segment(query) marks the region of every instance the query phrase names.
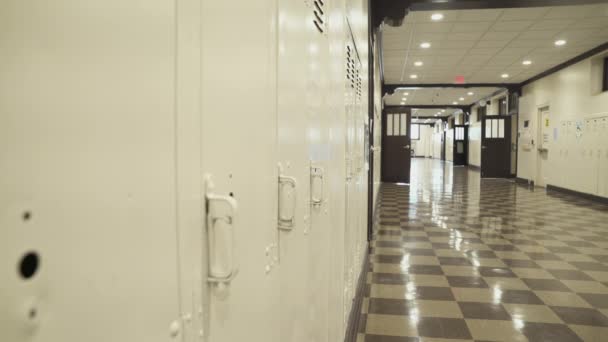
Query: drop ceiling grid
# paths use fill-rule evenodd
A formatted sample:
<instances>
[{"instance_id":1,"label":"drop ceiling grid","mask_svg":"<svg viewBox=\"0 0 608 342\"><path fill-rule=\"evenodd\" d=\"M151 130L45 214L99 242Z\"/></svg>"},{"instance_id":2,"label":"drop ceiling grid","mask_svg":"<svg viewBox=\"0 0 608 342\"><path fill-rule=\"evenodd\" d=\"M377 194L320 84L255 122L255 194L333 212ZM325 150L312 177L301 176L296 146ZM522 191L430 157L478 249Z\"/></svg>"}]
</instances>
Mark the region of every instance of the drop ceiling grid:
<instances>
[{"instance_id":1,"label":"drop ceiling grid","mask_svg":"<svg viewBox=\"0 0 608 342\"><path fill-rule=\"evenodd\" d=\"M406 17L406 23L401 28L385 28L383 39L385 78L388 83L451 83L456 74L461 74L470 82L502 82L501 73L510 73L509 82L519 82L576 56L608 40L608 4L594 5L517 9L465 10L441 12L446 16L442 22L432 22L429 17L430 12L413 12ZM553 46L554 39L562 36L569 41L565 48L557 48ZM430 49L425 50L418 48L421 41L430 41L432 45ZM520 64L524 58L530 58L534 63L527 67ZM423 67L416 67L411 64L418 59L424 62ZM412 44L404 43L402 37L413 37ZM405 77L415 72L418 76L415 81Z\"/></svg>"}]
</instances>

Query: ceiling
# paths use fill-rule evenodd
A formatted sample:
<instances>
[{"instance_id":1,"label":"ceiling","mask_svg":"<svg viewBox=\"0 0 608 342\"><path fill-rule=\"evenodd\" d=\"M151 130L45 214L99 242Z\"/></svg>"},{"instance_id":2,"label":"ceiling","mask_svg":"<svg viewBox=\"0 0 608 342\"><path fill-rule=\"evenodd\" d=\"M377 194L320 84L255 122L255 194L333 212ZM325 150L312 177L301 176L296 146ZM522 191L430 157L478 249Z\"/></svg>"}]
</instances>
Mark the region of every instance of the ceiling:
<instances>
[{"instance_id":1,"label":"ceiling","mask_svg":"<svg viewBox=\"0 0 608 342\"><path fill-rule=\"evenodd\" d=\"M397 106L402 105L401 102L408 106L423 105L454 105L454 101L458 105L466 106L478 101L491 95L501 88L421 88L415 89L401 88L396 90L393 94L384 96L385 105L393 105ZM402 101L403 97L408 100ZM474 93L471 95L467 94Z\"/></svg>"},{"instance_id":2,"label":"ceiling","mask_svg":"<svg viewBox=\"0 0 608 342\"><path fill-rule=\"evenodd\" d=\"M436 117L438 118L451 116L453 114L460 111L459 109L449 108L445 108L443 109L414 109L412 112L412 118L413 120L418 117Z\"/></svg>"},{"instance_id":3,"label":"ceiling","mask_svg":"<svg viewBox=\"0 0 608 342\"><path fill-rule=\"evenodd\" d=\"M465 82L478 83L519 83L608 41L608 4L532 8L464 10L439 11L445 17L439 21L433 21L430 17L434 12L424 11L408 13L401 28L384 26L382 34L384 79L386 84L415 83L454 83L456 76L464 76ZM462 88L459 94L451 93L440 100L452 102L454 97L467 91ZM422 102L428 104L428 95L426 91L419 96ZM557 46L553 43L559 39L567 40L564 46ZM419 47L422 42L429 42L432 47L425 49ZM527 66L521 63L526 59L533 63ZM417 61L423 62L423 66L414 66ZM417 74L416 80L409 77L413 74ZM502 78L501 74L508 74L509 78ZM442 93L452 90L444 89Z\"/></svg>"}]
</instances>

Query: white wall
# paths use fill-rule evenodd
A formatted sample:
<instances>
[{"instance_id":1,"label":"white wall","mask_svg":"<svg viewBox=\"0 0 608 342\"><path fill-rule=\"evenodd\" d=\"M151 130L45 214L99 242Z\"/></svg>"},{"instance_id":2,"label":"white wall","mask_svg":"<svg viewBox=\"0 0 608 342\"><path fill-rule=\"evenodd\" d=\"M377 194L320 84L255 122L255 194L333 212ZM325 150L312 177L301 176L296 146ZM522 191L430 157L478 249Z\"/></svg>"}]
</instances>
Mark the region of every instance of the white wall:
<instances>
[{"instance_id":1,"label":"white wall","mask_svg":"<svg viewBox=\"0 0 608 342\"><path fill-rule=\"evenodd\" d=\"M419 125L420 131L420 139L411 141L414 151L414 155L418 157L430 157L431 155L432 128L428 125Z\"/></svg>"},{"instance_id":2,"label":"white wall","mask_svg":"<svg viewBox=\"0 0 608 342\"><path fill-rule=\"evenodd\" d=\"M595 128L592 119L608 116L608 92L600 92L601 72L601 61L598 57L605 56L608 52L586 59L562 70L532 83L524 87L519 107L520 116L518 129L520 133L519 143L517 176L526 179L536 180L538 152L537 121L539 107L549 106L551 135L546 170L546 179L548 184L586 193L595 194L608 197L608 168L608 131L605 127ZM528 151L524 150L521 133L524 133L524 123L528 119L530 133L535 142L534 147ZM580 134L577 138L576 123L580 124Z\"/></svg>"},{"instance_id":3,"label":"white wall","mask_svg":"<svg viewBox=\"0 0 608 342\"><path fill-rule=\"evenodd\" d=\"M432 130L432 144L431 157L437 159L441 159L442 141L441 139L443 135L442 122L441 120L436 120L435 125Z\"/></svg>"},{"instance_id":4,"label":"white wall","mask_svg":"<svg viewBox=\"0 0 608 342\"><path fill-rule=\"evenodd\" d=\"M445 153L446 157L446 161L453 161L453 147L454 133L454 129L452 128L453 129L448 129L446 132L446 148Z\"/></svg>"}]
</instances>

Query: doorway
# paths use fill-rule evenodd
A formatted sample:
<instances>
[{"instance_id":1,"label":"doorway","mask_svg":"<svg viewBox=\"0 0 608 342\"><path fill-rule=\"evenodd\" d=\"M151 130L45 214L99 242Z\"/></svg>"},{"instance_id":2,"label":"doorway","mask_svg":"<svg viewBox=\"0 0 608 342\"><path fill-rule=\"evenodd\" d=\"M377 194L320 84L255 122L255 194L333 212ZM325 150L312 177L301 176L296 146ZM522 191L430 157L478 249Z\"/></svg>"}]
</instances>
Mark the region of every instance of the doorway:
<instances>
[{"instance_id":1,"label":"doorway","mask_svg":"<svg viewBox=\"0 0 608 342\"><path fill-rule=\"evenodd\" d=\"M453 144L453 165L459 165L457 166L467 165L467 150L468 152L467 143L467 126L463 125L454 125Z\"/></svg>"},{"instance_id":2,"label":"doorway","mask_svg":"<svg viewBox=\"0 0 608 342\"><path fill-rule=\"evenodd\" d=\"M383 182L405 183L410 183L411 147L411 110L409 109L401 113L384 113L382 135L382 153L381 160L382 168L381 170Z\"/></svg>"},{"instance_id":3,"label":"doorway","mask_svg":"<svg viewBox=\"0 0 608 342\"><path fill-rule=\"evenodd\" d=\"M542 187L546 187L547 183L547 178L546 174L549 150L550 132L550 116L549 107L543 107L538 110L537 131L537 145L538 143L537 152L537 165L536 170L535 185Z\"/></svg>"},{"instance_id":4,"label":"doorway","mask_svg":"<svg viewBox=\"0 0 608 342\"><path fill-rule=\"evenodd\" d=\"M496 115L484 117L482 123L481 156L481 178L508 178L511 172L510 168L511 130L511 118L508 116L501 116Z\"/></svg>"}]
</instances>

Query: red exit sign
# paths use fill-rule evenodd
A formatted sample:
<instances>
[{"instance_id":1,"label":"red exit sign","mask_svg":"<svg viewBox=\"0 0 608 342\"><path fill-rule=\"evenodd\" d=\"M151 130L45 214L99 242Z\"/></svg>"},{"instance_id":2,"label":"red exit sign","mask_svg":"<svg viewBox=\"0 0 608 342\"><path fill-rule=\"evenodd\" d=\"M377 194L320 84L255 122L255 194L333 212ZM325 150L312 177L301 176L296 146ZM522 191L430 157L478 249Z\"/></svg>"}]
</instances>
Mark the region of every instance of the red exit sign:
<instances>
[{"instance_id":1,"label":"red exit sign","mask_svg":"<svg viewBox=\"0 0 608 342\"><path fill-rule=\"evenodd\" d=\"M455 83L458 84L463 84L465 83L465 79L464 76L460 75L455 77Z\"/></svg>"}]
</instances>

